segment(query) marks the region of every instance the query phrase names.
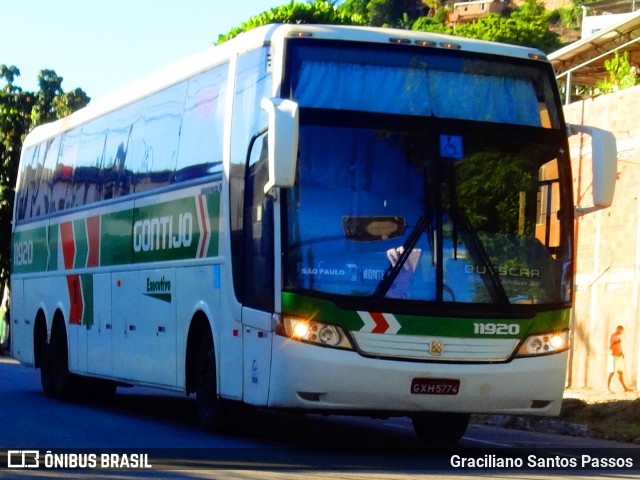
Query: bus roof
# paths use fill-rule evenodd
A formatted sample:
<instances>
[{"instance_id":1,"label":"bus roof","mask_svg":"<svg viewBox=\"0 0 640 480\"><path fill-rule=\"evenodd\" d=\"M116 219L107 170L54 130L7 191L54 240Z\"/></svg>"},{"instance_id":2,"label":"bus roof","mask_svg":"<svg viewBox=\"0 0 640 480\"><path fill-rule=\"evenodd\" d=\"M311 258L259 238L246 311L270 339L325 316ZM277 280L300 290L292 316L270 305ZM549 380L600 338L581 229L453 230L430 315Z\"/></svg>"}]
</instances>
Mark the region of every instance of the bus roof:
<instances>
[{"instance_id":1,"label":"bus roof","mask_svg":"<svg viewBox=\"0 0 640 480\"><path fill-rule=\"evenodd\" d=\"M546 56L537 49L432 33L398 29L350 26L273 24L259 27L244 33L222 44L189 56L149 75L141 78L115 91L62 119L35 128L25 139L23 148L29 147L79 126L101 116L212 68L226 61L234 55L273 43L278 45L287 38L301 36L323 39L386 44L392 43L482 53L528 59L547 60Z\"/></svg>"}]
</instances>

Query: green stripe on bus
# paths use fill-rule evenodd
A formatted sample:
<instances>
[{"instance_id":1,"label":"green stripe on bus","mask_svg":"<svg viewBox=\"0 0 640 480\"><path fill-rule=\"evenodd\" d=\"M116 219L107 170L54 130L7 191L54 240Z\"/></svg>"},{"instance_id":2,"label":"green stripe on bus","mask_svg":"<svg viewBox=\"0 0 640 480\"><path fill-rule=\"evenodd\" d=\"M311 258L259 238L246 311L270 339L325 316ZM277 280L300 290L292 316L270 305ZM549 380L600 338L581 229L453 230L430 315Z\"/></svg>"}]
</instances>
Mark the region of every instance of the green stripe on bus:
<instances>
[{"instance_id":1,"label":"green stripe on bus","mask_svg":"<svg viewBox=\"0 0 640 480\"><path fill-rule=\"evenodd\" d=\"M570 320L570 309L559 309L540 313L533 317L524 319L476 318L454 318L419 315L393 315L400 327L396 334L404 335L453 337L466 338L487 338L486 334L477 333L480 329L474 325L479 324L519 324L518 335L507 335L511 337L524 338L530 334L559 331L569 328ZM342 309L332 302L295 293L283 292L282 297L282 307L283 313L308 318L312 318L340 326L348 331L360 331L365 325L358 312Z\"/></svg>"},{"instance_id":2,"label":"green stripe on bus","mask_svg":"<svg viewBox=\"0 0 640 480\"><path fill-rule=\"evenodd\" d=\"M119 211L106 213L101 216L101 244L100 261L102 266L107 266L127 264L131 263L132 242L131 235L131 228L133 211L129 209Z\"/></svg>"},{"instance_id":3,"label":"green stripe on bus","mask_svg":"<svg viewBox=\"0 0 640 480\"><path fill-rule=\"evenodd\" d=\"M92 326L94 322L94 297L93 278L93 274L84 274L80 275L80 279L82 287L83 301L83 307L82 324L88 326Z\"/></svg>"},{"instance_id":4,"label":"green stripe on bus","mask_svg":"<svg viewBox=\"0 0 640 480\"><path fill-rule=\"evenodd\" d=\"M12 273L27 273L47 270L48 253L47 236L47 227L43 226L28 230L14 232L11 247L12 263L11 261Z\"/></svg>"},{"instance_id":5,"label":"green stripe on bus","mask_svg":"<svg viewBox=\"0 0 640 480\"><path fill-rule=\"evenodd\" d=\"M57 270L58 264L58 224L52 224L48 226L48 253L47 266L44 268L49 271L53 271Z\"/></svg>"},{"instance_id":6,"label":"green stripe on bus","mask_svg":"<svg viewBox=\"0 0 640 480\"><path fill-rule=\"evenodd\" d=\"M283 313L299 316L305 318L316 318L323 321L341 326L345 329L351 331L360 330L364 325L364 323L355 311L344 310L339 308L333 302L288 292L282 292L282 307Z\"/></svg>"},{"instance_id":7,"label":"green stripe on bus","mask_svg":"<svg viewBox=\"0 0 640 480\"><path fill-rule=\"evenodd\" d=\"M214 257L219 255L219 222L220 200L220 195L217 191L216 193L207 195L205 197L207 205L209 216L211 231L210 243L206 255L208 257Z\"/></svg>"},{"instance_id":8,"label":"green stripe on bus","mask_svg":"<svg viewBox=\"0 0 640 480\"><path fill-rule=\"evenodd\" d=\"M196 258L196 254L200 235L198 224L198 215L196 210L195 197L192 196L178 200L134 208L133 215L133 263L141 263Z\"/></svg>"},{"instance_id":9,"label":"green stripe on bus","mask_svg":"<svg viewBox=\"0 0 640 480\"><path fill-rule=\"evenodd\" d=\"M213 192L203 196L191 195L183 198L145 206L104 213L100 218L99 266L110 266L219 256L219 238L220 192ZM28 273L58 270L59 222L45 226L15 231L12 240L12 273ZM75 258L73 269L97 266L95 252L92 265L87 264L90 249L86 218L73 220ZM99 242L94 242L93 246L97 247Z\"/></svg>"},{"instance_id":10,"label":"green stripe on bus","mask_svg":"<svg viewBox=\"0 0 640 480\"><path fill-rule=\"evenodd\" d=\"M88 251L88 244L86 230L86 223L84 219L78 219L73 221L73 225L75 246L75 253L74 268L83 268L86 266L86 262Z\"/></svg>"}]
</instances>

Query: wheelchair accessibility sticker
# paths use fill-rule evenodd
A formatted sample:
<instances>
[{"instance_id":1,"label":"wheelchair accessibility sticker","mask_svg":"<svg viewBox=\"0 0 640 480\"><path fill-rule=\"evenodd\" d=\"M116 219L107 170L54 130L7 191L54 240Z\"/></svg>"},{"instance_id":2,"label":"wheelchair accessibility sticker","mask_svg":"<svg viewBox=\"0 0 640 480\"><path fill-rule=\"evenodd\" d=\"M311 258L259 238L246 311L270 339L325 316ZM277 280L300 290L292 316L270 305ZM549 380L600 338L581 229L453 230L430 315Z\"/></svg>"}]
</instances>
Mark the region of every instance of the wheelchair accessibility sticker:
<instances>
[{"instance_id":1,"label":"wheelchair accessibility sticker","mask_svg":"<svg viewBox=\"0 0 640 480\"><path fill-rule=\"evenodd\" d=\"M441 158L447 158L457 160L463 160L463 140L461 136L453 135L440 135L440 154Z\"/></svg>"}]
</instances>

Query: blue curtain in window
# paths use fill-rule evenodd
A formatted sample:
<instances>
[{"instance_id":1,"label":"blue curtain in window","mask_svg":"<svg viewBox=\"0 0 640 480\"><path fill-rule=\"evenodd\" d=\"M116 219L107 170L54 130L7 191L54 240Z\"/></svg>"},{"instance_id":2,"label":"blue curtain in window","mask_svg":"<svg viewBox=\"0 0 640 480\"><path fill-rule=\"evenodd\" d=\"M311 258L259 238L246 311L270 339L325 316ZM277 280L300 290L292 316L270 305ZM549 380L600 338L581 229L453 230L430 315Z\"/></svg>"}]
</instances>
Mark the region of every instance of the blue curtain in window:
<instances>
[{"instance_id":1,"label":"blue curtain in window","mask_svg":"<svg viewBox=\"0 0 640 480\"><path fill-rule=\"evenodd\" d=\"M303 61L294 98L303 106L332 109L340 109L418 115L430 115L430 109L427 78L424 70L398 67L311 61Z\"/></svg>"},{"instance_id":2,"label":"blue curtain in window","mask_svg":"<svg viewBox=\"0 0 640 480\"><path fill-rule=\"evenodd\" d=\"M305 107L354 110L412 115L419 115L534 126L541 126L538 102L533 85L529 81L511 78L436 70L432 71L419 68L312 61L303 61L294 95L295 100Z\"/></svg>"}]
</instances>

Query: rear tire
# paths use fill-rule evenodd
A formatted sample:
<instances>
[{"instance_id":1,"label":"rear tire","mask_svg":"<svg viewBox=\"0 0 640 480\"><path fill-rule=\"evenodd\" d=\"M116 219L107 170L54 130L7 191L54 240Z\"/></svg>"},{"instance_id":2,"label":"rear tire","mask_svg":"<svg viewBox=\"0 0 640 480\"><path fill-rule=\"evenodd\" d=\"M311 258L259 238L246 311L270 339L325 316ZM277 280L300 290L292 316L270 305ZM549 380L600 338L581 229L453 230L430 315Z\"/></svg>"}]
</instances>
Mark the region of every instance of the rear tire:
<instances>
[{"instance_id":1,"label":"rear tire","mask_svg":"<svg viewBox=\"0 0 640 480\"><path fill-rule=\"evenodd\" d=\"M50 362L51 371L52 385L55 397L62 402L68 402L74 397L75 391L75 376L68 370L68 358L67 337L65 327L60 327L53 330L49 347L49 357L46 362Z\"/></svg>"},{"instance_id":2,"label":"rear tire","mask_svg":"<svg viewBox=\"0 0 640 480\"><path fill-rule=\"evenodd\" d=\"M199 427L203 430L209 432L218 432L226 430L231 426L229 403L220 397L217 390L217 381L215 355L212 336L210 330L205 330L198 349L197 360L194 367L195 371L196 408Z\"/></svg>"},{"instance_id":3,"label":"rear tire","mask_svg":"<svg viewBox=\"0 0 640 480\"><path fill-rule=\"evenodd\" d=\"M49 345L45 337L38 342L39 356L41 362L40 367L40 377L42 389L46 398L55 398L55 392L53 374L52 358Z\"/></svg>"},{"instance_id":4,"label":"rear tire","mask_svg":"<svg viewBox=\"0 0 640 480\"><path fill-rule=\"evenodd\" d=\"M431 446L449 446L458 442L463 436L466 430L470 420L470 414L459 413L435 412L430 412L413 415L412 420L416 435L425 443Z\"/></svg>"}]
</instances>

